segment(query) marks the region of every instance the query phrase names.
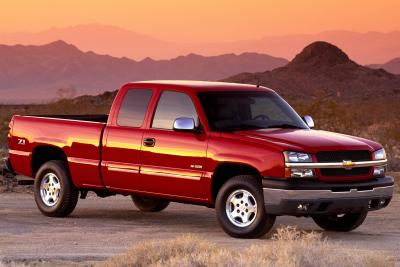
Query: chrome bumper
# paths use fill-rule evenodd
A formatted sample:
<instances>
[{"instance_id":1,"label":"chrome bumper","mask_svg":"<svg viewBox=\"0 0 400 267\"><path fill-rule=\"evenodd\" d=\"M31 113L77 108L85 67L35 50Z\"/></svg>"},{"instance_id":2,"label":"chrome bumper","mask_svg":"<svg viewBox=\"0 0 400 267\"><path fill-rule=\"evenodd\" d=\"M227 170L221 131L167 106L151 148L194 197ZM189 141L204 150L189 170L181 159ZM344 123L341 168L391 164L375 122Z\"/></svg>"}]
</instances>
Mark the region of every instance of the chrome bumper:
<instances>
[{"instance_id":1,"label":"chrome bumper","mask_svg":"<svg viewBox=\"0 0 400 267\"><path fill-rule=\"evenodd\" d=\"M317 214L330 214L353 213L376 210L384 208L390 203L394 189L394 181L392 177L383 177L372 181L353 183L327 183L319 181L305 181L271 180L263 180L263 192L266 211L271 214L280 215L311 216Z\"/></svg>"},{"instance_id":2,"label":"chrome bumper","mask_svg":"<svg viewBox=\"0 0 400 267\"><path fill-rule=\"evenodd\" d=\"M265 188L263 189L264 195L264 200L265 204L274 205L280 205L283 200L327 200L346 199L369 198L391 198L394 190L394 186L388 186L384 187L373 188L372 190L359 191L356 189L351 189L350 191L340 192L336 192L329 190L289 190L281 189Z\"/></svg>"}]
</instances>

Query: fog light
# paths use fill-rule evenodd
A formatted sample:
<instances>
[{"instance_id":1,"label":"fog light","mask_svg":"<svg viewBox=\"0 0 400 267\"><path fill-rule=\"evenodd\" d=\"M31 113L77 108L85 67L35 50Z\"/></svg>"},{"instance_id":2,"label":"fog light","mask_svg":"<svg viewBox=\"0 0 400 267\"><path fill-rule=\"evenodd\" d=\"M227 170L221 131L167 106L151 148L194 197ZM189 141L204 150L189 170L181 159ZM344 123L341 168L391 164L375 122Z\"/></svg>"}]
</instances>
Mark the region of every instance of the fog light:
<instances>
[{"instance_id":1,"label":"fog light","mask_svg":"<svg viewBox=\"0 0 400 267\"><path fill-rule=\"evenodd\" d=\"M290 177L297 178L312 178L316 175L314 175L314 170L312 169L297 169L293 168L289 170L290 172Z\"/></svg>"},{"instance_id":2,"label":"fog light","mask_svg":"<svg viewBox=\"0 0 400 267\"><path fill-rule=\"evenodd\" d=\"M304 204L300 204L297 206L297 210L300 211L307 211L310 205L311 204L305 203Z\"/></svg>"},{"instance_id":3,"label":"fog light","mask_svg":"<svg viewBox=\"0 0 400 267\"><path fill-rule=\"evenodd\" d=\"M373 175L376 176L384 176L385 174L385 167L383 166L376 166L378 167L374 167L374 170Z\"/></svg>"},{"instance_id":4,"label":"fog light","mask_svg":"<svg viewBox=\"0 0 400 267\"><path fill-rule=\"evenodd\" d=\"M386 200L385 199L381 199L379 202L380 207L381 206L384 206L386 202Z\"/></svg>"}]
</instances>

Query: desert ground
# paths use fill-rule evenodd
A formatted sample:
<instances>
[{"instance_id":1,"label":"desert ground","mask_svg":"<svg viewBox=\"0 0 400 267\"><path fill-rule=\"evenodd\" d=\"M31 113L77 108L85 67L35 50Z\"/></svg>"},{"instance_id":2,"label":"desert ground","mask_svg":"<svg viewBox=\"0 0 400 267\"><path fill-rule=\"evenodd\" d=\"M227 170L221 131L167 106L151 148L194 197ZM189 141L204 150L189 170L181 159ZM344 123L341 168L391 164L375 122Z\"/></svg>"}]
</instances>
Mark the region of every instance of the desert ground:
<instances>
[{"instance_id":1,"label":"desert ground","mask_svg":"<svg viewBox=\"0 0 400 267\"><path fill-rule=\"evenodd\" d=\"M88 266L123 252L133 245L142 243L149 240L164 240L187 234L192 234L221 245L237 249L244 249L252 245L261 245L271 242L270 236L266 236L262 239L250 240L242 240L229 237L222 231L217 222L214 210L204 207L173 203L165 210L159 213L144 213L137 210L133 205L129 197L117 196L102 199L90 194L87 199L79 201L77 207L69 218L49 218L42 215L37 209L31 193L16 193L8 192L0 194L0 262L7 263L14 262L32 265L41 266L48 261L51 265L55 262L64 265L75 265ZM308 232L314 231L319 232L330 241L339 242L343 246L352 249L371 250L377 253L387 253L394 255L396 264L400 264L400 194L396 194L388 208L379 211L371 212L364 224L353 232L343 233L323 232L309 218L279 217L276 222L275 229L287 225L292 225Z\"/></svg>"}]
</instances>

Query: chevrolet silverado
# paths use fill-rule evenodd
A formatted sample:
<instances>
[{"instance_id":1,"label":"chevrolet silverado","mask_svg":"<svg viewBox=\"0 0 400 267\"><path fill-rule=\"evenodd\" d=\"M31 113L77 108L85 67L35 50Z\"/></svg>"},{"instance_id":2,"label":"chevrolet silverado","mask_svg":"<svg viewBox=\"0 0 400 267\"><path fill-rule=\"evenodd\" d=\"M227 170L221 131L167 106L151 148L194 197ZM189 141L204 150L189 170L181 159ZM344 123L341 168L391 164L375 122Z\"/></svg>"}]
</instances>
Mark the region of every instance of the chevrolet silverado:
<instances>
[{"instance_id":1,"label":"chevrolet silverado","mask_svg":"<svg viewBox=\"0 0 400 267\"><path fill-rule=\"evenodd\" d=\"M351 231L363 223L368 212L386 207L390 202L393 192L393 178L385 175L387 161L385 151L380 144L363 138L313 129L314 123L310 116L301 117L273 90L261 86L211 82L178 81L150 81L129 83L119 90L108 115L46 116L14 116L9 125L9 158L7 164L9 170L27 176L34 177L34 196L39 209L45 216L62 217L69 215L74 209L79 198L84 199L89 191L94 191L100 198L118 194L129 195L138 209L148 212L157 212L166 208L171 201L203 205L215 208L218 220L224 231L233 237L250 238L260 237L272 229L276 216L287 215L311 217L319 227L331 231Z\"/></svg>"}]
</instances>

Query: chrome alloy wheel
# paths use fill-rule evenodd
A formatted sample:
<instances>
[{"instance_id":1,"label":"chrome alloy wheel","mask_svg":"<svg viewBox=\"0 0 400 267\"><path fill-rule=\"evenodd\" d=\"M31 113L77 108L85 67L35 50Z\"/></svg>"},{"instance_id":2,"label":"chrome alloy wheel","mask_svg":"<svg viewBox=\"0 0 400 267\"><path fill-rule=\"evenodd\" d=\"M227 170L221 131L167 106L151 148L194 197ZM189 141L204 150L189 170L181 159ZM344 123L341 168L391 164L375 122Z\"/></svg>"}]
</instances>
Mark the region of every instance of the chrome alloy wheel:
<instances>
[{"instance_id":1,"label":"chrome alloy wheel","mask_svg":"<svg viewBox=\"0 0 400 267\"><path fill-rule=\"evenodd\" d=\"M228 218L230 222L236 226L243 228L248 226L253 223L257 215L257 203L255 198L248 190L239 189L230 194L226 202L226 213Z\"/></svg>"},{"instance_id":2,"label":"chrome alloy wheel","mask_svg":"<svg viewBox=\"0 0 400 267\"><path fill-rule=\"evenodd\" d=\"M56 205L59 200L61 193L61 186L59 178L53 173L47 173L43 178L41 182L40 189L40 195L43 202L46 206L51 207L55 205Z\"/></svg>"}]
</instances>

